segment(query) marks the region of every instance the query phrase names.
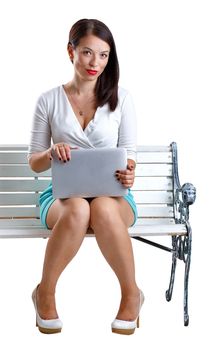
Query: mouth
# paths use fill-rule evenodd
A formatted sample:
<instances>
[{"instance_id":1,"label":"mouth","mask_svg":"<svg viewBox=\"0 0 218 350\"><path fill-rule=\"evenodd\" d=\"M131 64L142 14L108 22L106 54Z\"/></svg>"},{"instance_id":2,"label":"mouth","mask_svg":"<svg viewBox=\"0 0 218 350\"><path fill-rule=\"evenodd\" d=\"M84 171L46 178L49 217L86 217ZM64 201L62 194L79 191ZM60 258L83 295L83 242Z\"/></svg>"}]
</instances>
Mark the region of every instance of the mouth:
<instances>
[{"instance_id":1,"label":"mouth","mask_svg":"<svg viewBox=\"0 0 218 350\"><path fill-rule=\"evenodd\" d=\"M89 69L86 70L88 74L93 76L94 75L95 75L99 72L95 70L87 70Z\"/></svg>"}]
</instances>

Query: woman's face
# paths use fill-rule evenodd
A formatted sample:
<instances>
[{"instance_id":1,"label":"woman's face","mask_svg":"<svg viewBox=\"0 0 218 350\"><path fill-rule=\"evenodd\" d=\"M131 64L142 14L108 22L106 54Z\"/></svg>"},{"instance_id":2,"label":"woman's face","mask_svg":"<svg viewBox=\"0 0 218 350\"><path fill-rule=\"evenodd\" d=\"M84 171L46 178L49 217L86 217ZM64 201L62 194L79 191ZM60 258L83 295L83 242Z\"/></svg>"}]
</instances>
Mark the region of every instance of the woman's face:
<instances>
[{"instance_id":1,"label":"woman's face","mask_svg":"<svg viewBox=\"0 0 218 350\"><path fill-rule=\"evenodd\" d=\"M101 74L104 70L108 62L110 50L110 46L104 41L95 36L90 34L84 37L80 40L79 44L75 49L71 46L68 47L68 50L70 57L73 61L75 72L82 80L95 81Z\"/></svg>"}]
</instances>

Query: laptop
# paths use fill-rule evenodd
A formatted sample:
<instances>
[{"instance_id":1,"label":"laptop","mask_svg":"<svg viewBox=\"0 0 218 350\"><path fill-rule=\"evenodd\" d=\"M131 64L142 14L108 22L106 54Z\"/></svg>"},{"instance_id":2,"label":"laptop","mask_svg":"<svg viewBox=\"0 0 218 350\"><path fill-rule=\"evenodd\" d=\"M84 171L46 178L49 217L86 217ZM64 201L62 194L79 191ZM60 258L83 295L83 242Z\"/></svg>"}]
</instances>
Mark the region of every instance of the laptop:
<instances>
[{"instance_id":1,"label":"laptop","mask_svg":"<svg viewBox=\"0 0 218 350\"><path fill-rule=\"evenodd\" d=\"M88 198L92 197L109 196L122 196L126 195L128 191L117 179L115 175L116 170L125 170L127 167L127 153L125 148L96 148L94 149L75 149L71 150L71 160L65 163L61 162L56 156L53 156L52 167L52 177L53 197L56 198L84 197Z\"/></svg>"}]
</instances>

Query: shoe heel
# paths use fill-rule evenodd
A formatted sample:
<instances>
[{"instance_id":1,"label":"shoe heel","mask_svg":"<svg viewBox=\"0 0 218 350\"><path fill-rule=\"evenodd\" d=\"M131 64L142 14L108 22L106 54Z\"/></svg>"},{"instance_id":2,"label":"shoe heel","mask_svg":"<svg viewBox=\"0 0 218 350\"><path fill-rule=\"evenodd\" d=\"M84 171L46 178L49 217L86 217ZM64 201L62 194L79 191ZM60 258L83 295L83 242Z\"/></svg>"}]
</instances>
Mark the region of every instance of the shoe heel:
<instances>
[{"instance_id":1,"label":"shoe heel","mask_svg":"<svg viewBox=\"0 0 218 350\"><path fill-rule=\"evenodd\" d=\"M139 328L140 324L139 318L138 316L137 323L137 328Z\"/></svg>"}]
</instances>

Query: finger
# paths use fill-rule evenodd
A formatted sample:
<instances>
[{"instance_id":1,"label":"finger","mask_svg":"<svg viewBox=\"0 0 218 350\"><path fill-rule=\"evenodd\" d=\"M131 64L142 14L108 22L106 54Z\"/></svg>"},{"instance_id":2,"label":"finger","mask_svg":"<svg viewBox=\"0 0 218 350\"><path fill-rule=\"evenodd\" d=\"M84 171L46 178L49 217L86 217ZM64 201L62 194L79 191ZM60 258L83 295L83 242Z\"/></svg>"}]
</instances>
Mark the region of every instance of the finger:
<instances>
[{"instance_id":1,"label":"finger","mask_svg":"<svg viewBox=\"0 0 218 350\"><path fill-rule=\"evenodd\" d=\"M70 161L71 157L71 149L69 145L68 144L65 148L67 160Z\"/></svg>"},{"instance_id":2,"label":"finger","mask_svg":"<svg viewBox=\"0 0 218 350\"><path fill-rule=\"evenodd\" d=\"M58 145L53 145L52 148L55 153L61 162L61 155L59 151Z\"/></svg>"},{"instance_id":3,"label":"finger","mask_svg":"<svg viewBox=\"0 0 218 350\"><path fill-rule=\"evenodd\" d=\"M60 147L59 145L59 150L61 157L62 161L66 162L67 161L66 146L65 145L61 145Z\"/></svg>"},{"instance_id":4,"label":"finger","mask_svg":"<svg viewBox=\"0 0 218 350\"><path fill-rule=\"evenodd\" d=\"M134 168L136 167L132 164L127 164L127 169L132 170L136 169Z\"/></svg>"},{"instance_id":5,"label":"finger","mask_svg":"<svg viewBox=\"0 0 218 350\"><path fill-rule=\"evenodd\" d=\"M122 184L125 188L129 188L133 186L133 181L126 180L128 181L123 181L121 182Z\"/></svg>"},{"instance_id":6,"label":"finger","mask_svg":"<svg viewBox=\"0 0 218 350\"><path fill-rule=\"evenodd\" d=\"M115 175L118 177L116 178L118 178L125 181L126 180L133 180L134 178L135 177L131 174L132 175L120 174Z\"/></svg>"},{"instance_id":7,"label":"finger","mask_svg":"<svg viewBox=\"0 0 218 350\"><path fill-rule=\"evenodd\" d=\"M53 158L51 152L51 150L48 155L48 156L50 160L50 161L54 159Z\"/></svg>"},{"instance_id":8,"label":"finger","mask_svg":"<svg viewBox=\"0 0 218 350\"><path fill-rule=\"evenodd\" d=\"M132 170L127 169L125 170L117 170L116 173L126 175L130 175L134 174L134 169Z\"/></svg>"}]
</instances>

